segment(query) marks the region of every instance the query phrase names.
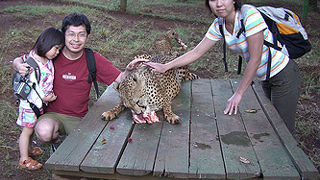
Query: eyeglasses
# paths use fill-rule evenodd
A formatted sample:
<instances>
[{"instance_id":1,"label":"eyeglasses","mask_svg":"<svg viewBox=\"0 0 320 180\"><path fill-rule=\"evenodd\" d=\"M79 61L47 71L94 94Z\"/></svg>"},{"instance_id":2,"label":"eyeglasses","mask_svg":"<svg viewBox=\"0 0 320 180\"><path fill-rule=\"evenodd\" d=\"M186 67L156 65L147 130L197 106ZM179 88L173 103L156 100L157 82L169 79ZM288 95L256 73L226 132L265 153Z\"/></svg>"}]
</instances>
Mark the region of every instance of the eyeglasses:
<instances>
[{"instance_id":1,"label":"eyeglasses","mask_svg":"<svg viewBox=\"0 0 320 180\"><path fill-rule=\"evenodd\" d=\"M68 33L66 33L66 37L67 37L71 39L79 38L80 39L85 39L87 37L87 33L82 32L77 34L72 32Z\"/></svg>"}]
</instances>

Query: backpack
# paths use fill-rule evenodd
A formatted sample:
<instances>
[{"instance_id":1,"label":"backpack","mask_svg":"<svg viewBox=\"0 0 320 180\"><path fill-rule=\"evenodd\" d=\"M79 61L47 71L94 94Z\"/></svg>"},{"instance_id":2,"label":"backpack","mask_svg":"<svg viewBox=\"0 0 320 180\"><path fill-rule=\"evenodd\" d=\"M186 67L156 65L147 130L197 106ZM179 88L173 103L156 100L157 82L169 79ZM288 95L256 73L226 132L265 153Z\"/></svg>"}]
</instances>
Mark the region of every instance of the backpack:
<instances>
[{"instance_id":1,"label":"backpack","mask_svg":"<svg viewBox=\"0 0 320 180\"><path fill-rule=\"evenodd\" d=\"M43 112L46 108L46 105L42 100L39 94L36 89L36 84L38 84L40 80L40 69L38 65L35 60L31 57L26 55L26 59L27 58L25 62L31 66L34 70L35 72L36 83L34 83L33 83L29 80L30 76L29 71L31 69L28 69L26 74L24 77L19 74L19 72L15 71L12 78L13 95L15 99L16 104L18 105L19 103L19 99L26 100L29 104L32 110L33 110L37 117L40 117L41 113L41 111L33 102L29 101L28 97L31 92L33 89L40 98L42 102L42 106Z\"/></svg>"},{"instance_id":2,"label":"backpack","mask_svg":"<svg viewBox=\"0 0 320 180\"><path fill-rule=\"evenodd\" d=\"M273 36L274 43L267 42L269 41L264 41L264 45L271 47L275 49L283 52L288 55L290 59L294 59L298 58L302 56L311 50L311 45L308 39L307 33L301 24L298 16L293 12L287 9L283 8L277 8L269 6L262 6L257 8L258 12L259 11ZM225 67L225 72L228 72L226 60L226 50L225 37L222 26L223 22L220 17L219 22L219 29L224 39L223 48L224 55L223 60ZM267 73L266 80L268 80L270 76L271 64L271 53L269 50L269 59L267 65ZM241 33L245 32L244 24L241 18L241 26L240 30L237 35L238 38ZM238 75L241 72L242 58L243 57L239 56L238 67ZM241 9L242 10L251 6L249 5L243 5ZM276 45L278 41L282 44L283 48Z\"/></svg>"}]
</instances>

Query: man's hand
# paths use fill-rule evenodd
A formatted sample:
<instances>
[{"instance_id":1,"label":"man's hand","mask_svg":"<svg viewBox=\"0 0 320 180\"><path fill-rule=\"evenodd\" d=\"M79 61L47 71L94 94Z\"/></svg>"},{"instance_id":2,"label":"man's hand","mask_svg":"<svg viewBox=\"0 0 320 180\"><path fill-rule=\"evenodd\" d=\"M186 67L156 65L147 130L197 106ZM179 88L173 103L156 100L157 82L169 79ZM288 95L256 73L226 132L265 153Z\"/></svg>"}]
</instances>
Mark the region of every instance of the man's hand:
<instances>
[{"instance_id":1,"label":"man's hand","mask_svg":"<svg viewBox=\"0 0 320 180\"><path fill-rule=\"evenodd\" d=\"M29 65L26 63L24 63L22 59L20 58L22 57L18 57L14 59L13 64L13 68L17 71L18 71L19 74L24 77L25 76L29 73L31 73L33 70L33 68Z\"/></svg>"},{"instance_id":2,"label":"man's hand","mask_svg":"<svg viewBox=\"0 0 320 180\"><path fill-rule=\"evenodd\" d=\"M18 66L18 71L20 75L24 77L25 76L33 72L33 68L28 64L27 63L23 63L19 65Z\"/></svg>"},{"instance_id":3,"label":"man's hand","mask_svg":"<svg viewBox=\"0 0 320 180\"><path fill-rule=\"evenodd\" d=\"M115 81L119 83L127 76L129 72L135 69L137 65L144 62L148 62L150 60L144 59L135 59L133 60L126 66L125 71L120 74L116 79Z\"/></svg>"}]
</instances>

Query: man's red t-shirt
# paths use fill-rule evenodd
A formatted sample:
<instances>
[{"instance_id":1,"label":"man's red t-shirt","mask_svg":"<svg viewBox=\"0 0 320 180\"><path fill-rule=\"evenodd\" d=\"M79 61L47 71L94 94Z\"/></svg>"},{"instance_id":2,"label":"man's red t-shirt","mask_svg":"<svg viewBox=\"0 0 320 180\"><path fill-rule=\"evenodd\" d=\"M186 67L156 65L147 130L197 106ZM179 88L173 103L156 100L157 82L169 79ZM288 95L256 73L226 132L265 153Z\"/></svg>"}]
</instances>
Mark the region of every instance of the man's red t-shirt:
<instances>
[{"instance_id":1,"label":"man's red t-shirt","mask_svg":"<svg viewBox=\"0 0 320 180\"><path fill-rule=\"evenodd\" d=\"M47 110L47 112L55 112L78 117L84 117L88 111L88 104L90 97L90 92L92 83L88 83L88 76L89 72L87 66L85 51L80 58L76 60L70 60L65 57L62 53L58 56L54 63L55 73L54 82L54 86L53 90L57 98L55 101L49 103ZM97 81L103 82L109 86L118 76L121 72L115 67L114 67L110 61L100 54L94 51L97 73Z\"/></svg>"}]
</instances>

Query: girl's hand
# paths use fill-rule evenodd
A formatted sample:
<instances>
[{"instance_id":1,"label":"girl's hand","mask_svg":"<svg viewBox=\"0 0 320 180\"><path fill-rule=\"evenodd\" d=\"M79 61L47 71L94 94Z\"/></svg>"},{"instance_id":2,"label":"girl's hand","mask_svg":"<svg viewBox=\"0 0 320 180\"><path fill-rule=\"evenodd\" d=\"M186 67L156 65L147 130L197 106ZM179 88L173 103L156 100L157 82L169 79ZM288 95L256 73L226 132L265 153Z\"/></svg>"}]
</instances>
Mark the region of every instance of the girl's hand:
<instances>
[{"instance_id":1,"label":"girl's hand","mask_svg":"<svg viewBox=\"0 0 320 180\"><path fill-rule=\"evenodd\" d=\"M157 63L149 62L145 62L147 63L143 63L146 65L152 68L153 68L154 71L162 73L166 72L168 70L166 65L165 64Z\"/></svg>"},{"instance_id":2,"label":"girl's hand","mask_svg":"<svg viewBox=\"0 0 320 180\"><path fill-rule=\"evenodd\" d=\"M46 102L51 102L55 100L56 100L57 96L55 96L55 94L53 92L42 98L42 100Z\"/></svg>"},{"instance_id":3,"label":"girl's hand","mask_svg":"<svg viewBox=\"0 0 320 180\"><path fill-rule=\"evenodd\" d=\"M237 114L239 104L240 104L242 97L242 95L235 93L232 97L228 99L227 104L227 106L225 110L224 109L224 114L227 114L232 115L232 114L234 110L234 114Z\"/></svg>"}]
</instances>

